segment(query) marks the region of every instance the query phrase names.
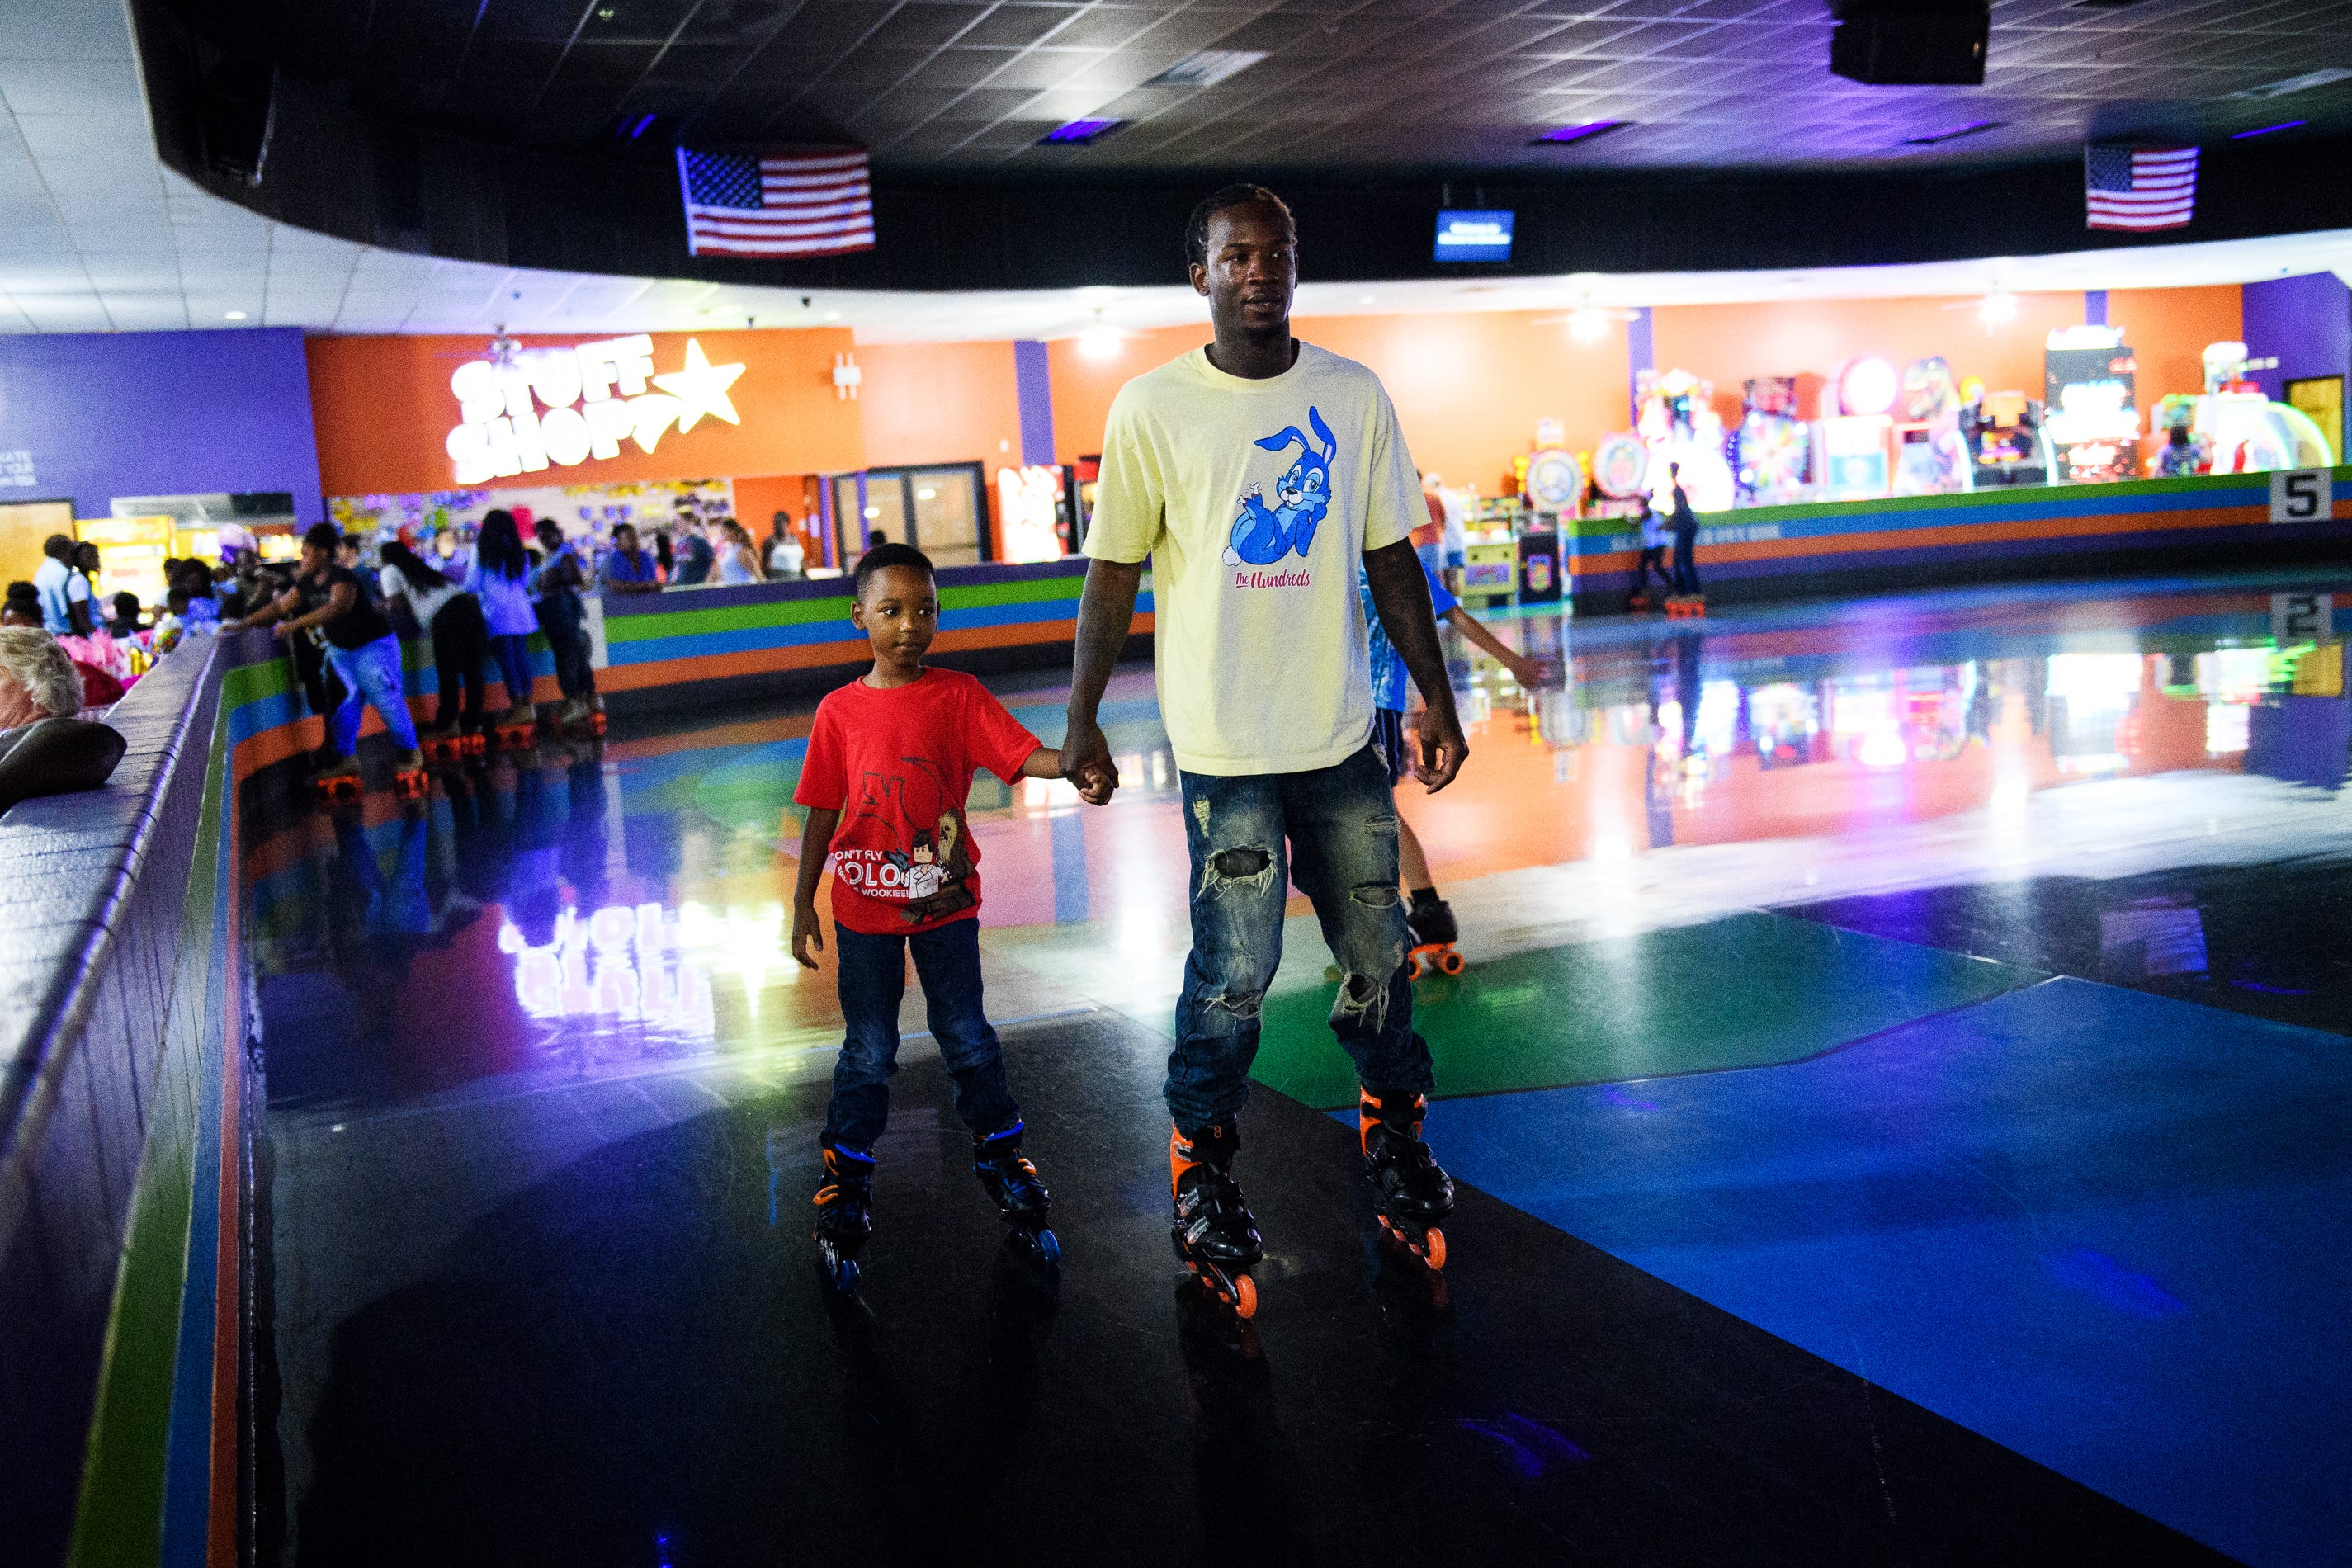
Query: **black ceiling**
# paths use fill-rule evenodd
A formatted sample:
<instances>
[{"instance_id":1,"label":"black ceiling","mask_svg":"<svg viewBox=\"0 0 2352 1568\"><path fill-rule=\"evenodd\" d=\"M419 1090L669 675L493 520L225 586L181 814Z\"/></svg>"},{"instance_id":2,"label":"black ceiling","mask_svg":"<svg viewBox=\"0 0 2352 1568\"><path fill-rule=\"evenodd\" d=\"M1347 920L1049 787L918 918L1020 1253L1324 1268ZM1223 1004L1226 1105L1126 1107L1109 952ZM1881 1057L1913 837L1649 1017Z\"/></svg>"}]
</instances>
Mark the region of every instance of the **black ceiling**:
<instances>
[{"instance_id":1,"label":"black ceiling","mask_svg":"<svg viewBox=\"0 0 2352 1568\"><path fill-rule=\"evenodd\" d=\"M2122 5L2071 0L2002 0L1993 7L1987 79L1982 88L1865 88L1828 74L1829 8L1819 0L1154 0L1135 4L979 0L179 0L200 31L244 37L289 76L331 89L363 113L506 143L580 149L614 142L616 128L656 116L637 148L851 140L872 148L877 171L914 175L1168 174L1244 165L1334 173L1837 166L2034 160L2076 146L2090 131L2174 132L2207 142L2293 119L2317 132L2352 131L2352 79L2271 99L2249 93L2324 67L2352 67L2352 3L2343 0L2144 0ZM1200 49L1264 52L1265 58L1214 86L1174 89L1139 85ZM1055 124L1095 114L1128 121L1118 132L1080 148L1036 145ZM1575 146L1530 146L1546 131L1601 120L1630 123ZM1994 127L1930 146L1912 144L1980 121Z\"/></svg>"}]
</instances>

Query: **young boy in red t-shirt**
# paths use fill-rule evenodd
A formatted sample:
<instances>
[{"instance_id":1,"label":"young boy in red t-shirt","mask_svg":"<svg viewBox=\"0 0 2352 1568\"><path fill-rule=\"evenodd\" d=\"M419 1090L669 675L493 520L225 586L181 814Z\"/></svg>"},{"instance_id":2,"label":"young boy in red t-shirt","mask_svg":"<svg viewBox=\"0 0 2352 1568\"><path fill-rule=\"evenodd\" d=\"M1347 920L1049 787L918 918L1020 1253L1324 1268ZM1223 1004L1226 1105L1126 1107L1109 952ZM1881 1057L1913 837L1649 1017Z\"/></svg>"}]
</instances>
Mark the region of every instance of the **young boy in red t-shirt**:
<instances>
[{"instance_id":1,"label":"young boy in red t-shirt","mask_svg":"<svg viewBox=\"0 0 2352 1568\"><path fill-rule=\"evenodd\" d=\"M974 770L982 765L1002 779L1060 777L1060 752L1044 746L971 675L920 665L937 627L938 600L930 561L914 547L891 542L868 550L856 567L852 620L870 638L875 666L862 679L829 693L819 704L794 801L807 808L793 917L793 956L810 969L824 942L814 900L822 873L831 864L839 997L846 1028L823 1138L824 1180L815 1195L815 1237L832 1280L845 1289L856 1282L856 1256L870 1231L871 1149L885 1128L908 950L926 994L929 1025L955 1088L956 1110L974 1137L974 1171L1005 1217L1049 1262L1058 1252L1045 1225L1048 1194L1021 1147L1024 1121L1009 1087L997 1036L984 1016L977 927L980 853L963 816Z\"/></svg>"}]
</instances>

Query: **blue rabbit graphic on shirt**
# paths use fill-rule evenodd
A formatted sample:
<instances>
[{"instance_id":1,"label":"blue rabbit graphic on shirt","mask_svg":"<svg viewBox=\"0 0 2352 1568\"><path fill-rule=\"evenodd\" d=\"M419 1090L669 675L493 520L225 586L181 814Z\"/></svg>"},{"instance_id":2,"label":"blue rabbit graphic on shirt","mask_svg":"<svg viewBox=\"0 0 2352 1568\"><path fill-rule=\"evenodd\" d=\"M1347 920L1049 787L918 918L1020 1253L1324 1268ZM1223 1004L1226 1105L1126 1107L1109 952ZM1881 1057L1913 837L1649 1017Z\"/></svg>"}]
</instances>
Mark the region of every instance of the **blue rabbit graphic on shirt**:
<instances>
[{"instance_id":1,"label":"blue rabbit graphic on shirt","mask_svg":"<svg viewBox=\"0 0 2352 1568\"><path fill-rule=\"evenodd\" d=\"M1276 483L1275 507L1267 507L1260 486L1254 484L1241 499L1224 557L1228 564L1270 565L1294 552L1307 557L1315 531L1328 510L1331 490L1330 466L1337 454L1337 440L1318 409L1310 405L1307 415L1313 441L1293 426L1253 443L1261 449L1280 453L1295 444L1302 449L1299 458Z\"/></svg>"}]
</instances>

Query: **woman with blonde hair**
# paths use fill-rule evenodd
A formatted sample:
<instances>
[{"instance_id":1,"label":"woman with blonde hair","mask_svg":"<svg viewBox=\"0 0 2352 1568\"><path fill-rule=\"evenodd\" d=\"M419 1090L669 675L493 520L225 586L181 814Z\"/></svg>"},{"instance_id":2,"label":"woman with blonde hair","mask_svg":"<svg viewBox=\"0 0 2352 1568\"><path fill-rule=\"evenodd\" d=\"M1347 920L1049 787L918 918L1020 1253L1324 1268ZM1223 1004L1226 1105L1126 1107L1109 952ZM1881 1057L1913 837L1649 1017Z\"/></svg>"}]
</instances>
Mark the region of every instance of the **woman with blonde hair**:
<instances>
[{"instance_id":1,"label":"woman with blonde hair","mask_svg":"<svg viewBox=\"0 0 2352 1568\"><path fill-rule=\"evenodd\" d=\"M715 564L717 581L725 586L760 582L766 579L753 541L740 523L731 517L712 519L706 526L711 534L717 559Z\"/></svg>"}]
</instances>

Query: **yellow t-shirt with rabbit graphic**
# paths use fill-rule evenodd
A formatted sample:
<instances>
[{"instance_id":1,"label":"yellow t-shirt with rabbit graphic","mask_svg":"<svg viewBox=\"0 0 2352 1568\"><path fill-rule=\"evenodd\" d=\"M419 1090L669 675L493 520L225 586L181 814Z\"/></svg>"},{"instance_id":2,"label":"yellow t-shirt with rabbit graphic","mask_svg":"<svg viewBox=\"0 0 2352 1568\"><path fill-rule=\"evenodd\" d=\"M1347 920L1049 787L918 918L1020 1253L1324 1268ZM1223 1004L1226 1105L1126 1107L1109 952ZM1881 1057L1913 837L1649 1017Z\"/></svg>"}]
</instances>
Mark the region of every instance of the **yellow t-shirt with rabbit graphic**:
<instances>
[{"instance_id":1,"label":"yellow t-shirt with rabbit graphic","mask_svg":"<svg viewBox=\"0 0 2352 1568\"><path fill-rule=\"evenodd\" d=\"M1296 773L1338 765L1367 743L1372 717L1367 631L1358 587L1362 555L1405 539L1427 511L1393 406L1374 372L1358 363L1302 342L1293 366L1276 377L1246 380L1218 370L1199 349L1129 382L1115 398L1107 423L1095 508L1084 549L1087 556L1126 563L1151 558L1156 676L1162 717L1180 768L1216 775Z\"/></svg>"}]
</instances>

